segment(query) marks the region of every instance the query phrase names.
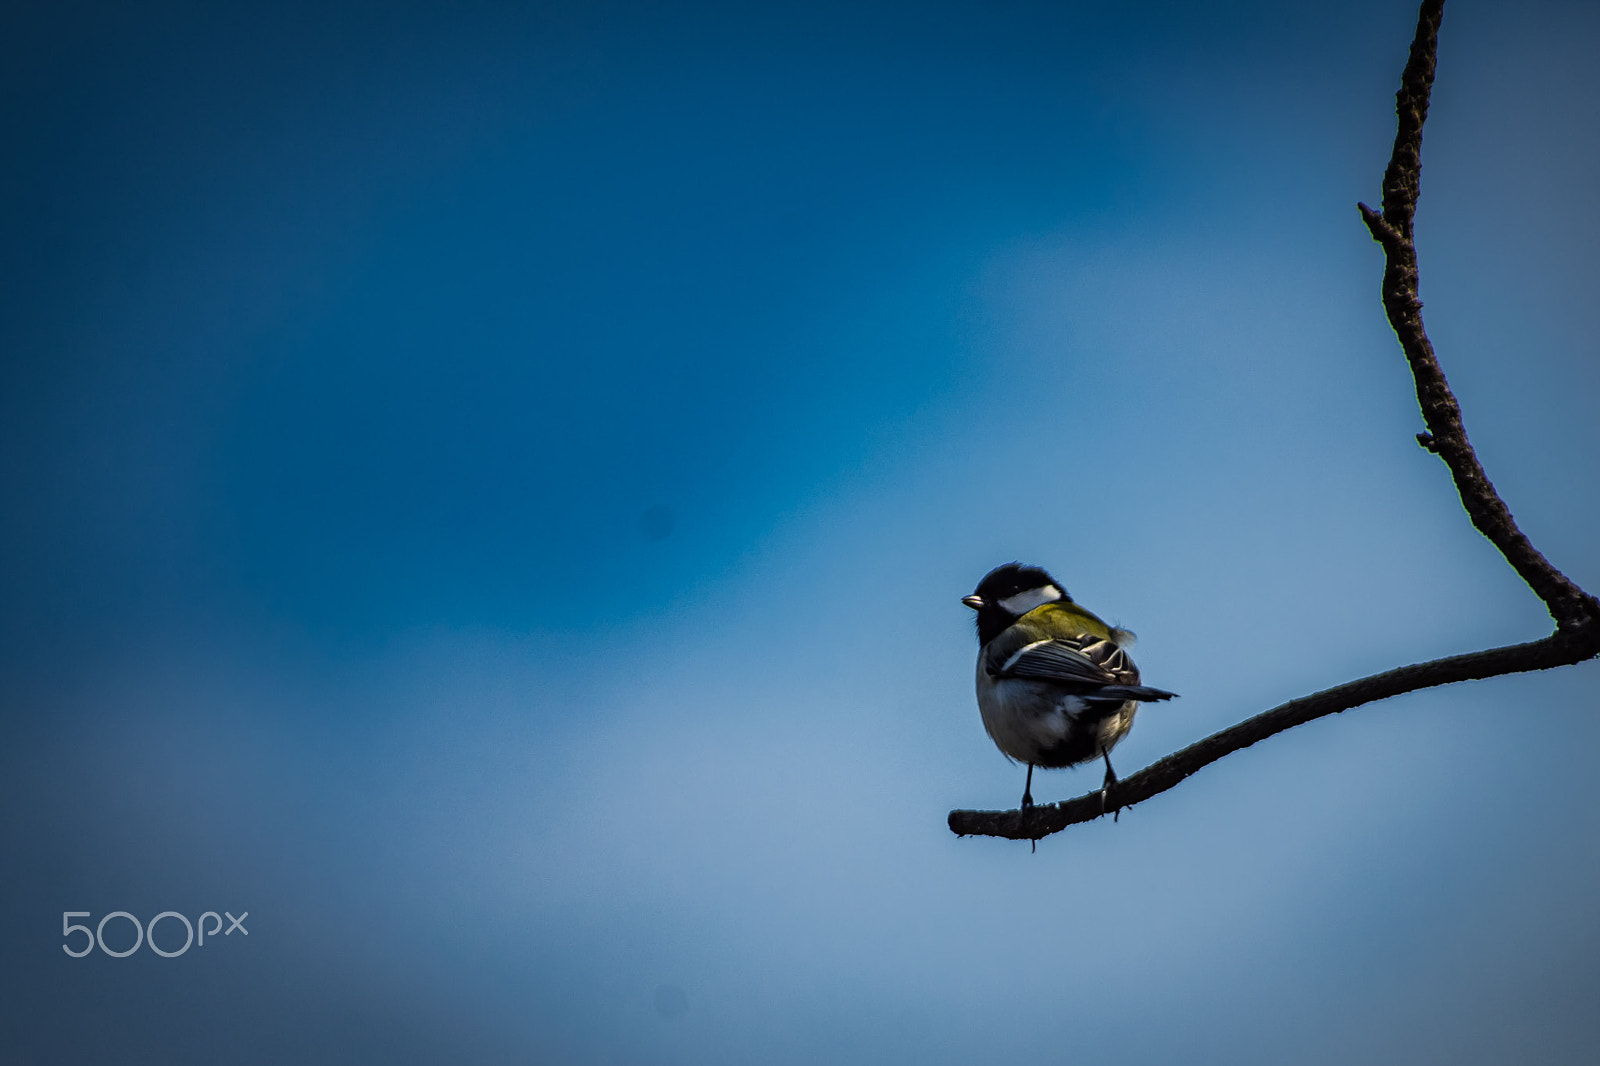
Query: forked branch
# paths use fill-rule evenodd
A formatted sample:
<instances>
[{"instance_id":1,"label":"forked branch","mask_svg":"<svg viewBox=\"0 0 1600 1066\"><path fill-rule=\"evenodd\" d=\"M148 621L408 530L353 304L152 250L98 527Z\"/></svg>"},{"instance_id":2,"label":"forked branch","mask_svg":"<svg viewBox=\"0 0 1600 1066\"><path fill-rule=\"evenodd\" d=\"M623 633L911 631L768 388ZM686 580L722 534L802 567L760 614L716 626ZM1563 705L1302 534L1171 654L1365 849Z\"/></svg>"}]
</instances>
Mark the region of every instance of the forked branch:
<instances>
[{"instance_id":1,"label":"forked branch","mask_svg":"<svg viewBox=\"0 0 1600 1066\"><path fill-rule=\"evenodd\" d=\"M948 825L958 834L1034 840L1157 796L1216 760L1290 728L1373 701L1439 685L1574 664L1600 655L1600 603L1551 565L1521 531L1484 472L1467 437L1458 404L1440 368L1422 320L1413 222L1420 188L1422 132L1434 76L1443 0L1424 0L1397 98L1398 131L1383 183L1382 211L1358 205L1370 233L1384 248L1386 265L1381 292L1385 309L1410 366L1427 432L1417 434L1418 442L1446 462L1472 523L1503 555L1549 610L1557 630L1542 640L1404 666L1291 701L1225 729L1160 760L1108 789L1058 803L1011 811L951 811Z\"/></svg>"}]
</instances>

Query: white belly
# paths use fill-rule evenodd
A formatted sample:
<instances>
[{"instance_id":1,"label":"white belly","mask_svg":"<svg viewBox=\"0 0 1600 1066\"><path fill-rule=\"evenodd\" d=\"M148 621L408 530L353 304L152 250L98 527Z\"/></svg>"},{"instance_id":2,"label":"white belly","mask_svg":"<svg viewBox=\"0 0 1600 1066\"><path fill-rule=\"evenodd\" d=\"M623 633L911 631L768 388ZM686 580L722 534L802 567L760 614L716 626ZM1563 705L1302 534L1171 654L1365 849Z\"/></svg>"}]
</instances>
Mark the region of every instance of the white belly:
<instances>
[{"instance_id":1,"label":"white belly","mask_svg":"<svg viewBox=\"0 0 1600 1066\"><path fill-rule=\"evenodd\" d=\"M977 699L985 729L1002 753L1010 759L1039 766L1068 766L1098 758L1103 751L1109 751L1128 731L1138 704L1126 701L1117 713L1091 722L1079 719L1087 705L1082 697L1063 693L1060 688L1045 682L1012 679L996 681L984 670L980 655L976 680Z\"/></svg>"}]
</instances>

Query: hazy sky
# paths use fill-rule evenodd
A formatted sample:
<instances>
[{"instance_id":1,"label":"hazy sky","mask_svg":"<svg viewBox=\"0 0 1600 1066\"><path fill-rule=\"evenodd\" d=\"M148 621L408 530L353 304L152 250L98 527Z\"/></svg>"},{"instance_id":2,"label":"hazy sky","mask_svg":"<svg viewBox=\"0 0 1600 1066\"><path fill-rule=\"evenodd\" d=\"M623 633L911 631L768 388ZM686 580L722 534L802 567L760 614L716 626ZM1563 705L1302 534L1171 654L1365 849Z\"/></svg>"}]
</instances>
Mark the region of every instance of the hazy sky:
<instances>
[{"instance_id":1,"label":"hazy sky","mask_svg":"<svg viewBox=\"0 0 1600 1066\"><path fill-rule=\"evenodd\" d=\"M1017 558L1047 566L1089 607L1137 631L1144 679L1184 698L1147 708L1115 757L1123 774L1249 714L1368 671L1545 635L1549 617L1464 517L1441 462L1419 448L1412 385L1377 298L1382 261L1353 204L1378 199L1412 4L116 3L11 5L0 19L0 683L0 1057L59 1063L1593 1063L1600 1038L1600 814L1590 754L1600 746L1600 665L1419 693L1318 722L1230 757L1146 806L1027 845L950 835L949 808L1014 806L1024 778L985 738L973 700L971 614L957 602L991 566ZM1450 0L1427 139L1418 233L1427 321L1483 462L1534 543L1591 592L1599 588L1600 7ZM63 954L61 912L250 916L178 957ZM1042 802L1095 788L1094 768L1035 775ZM120 917L103 930L113 951L134 936Z\"/></svg>"}]
</instances>

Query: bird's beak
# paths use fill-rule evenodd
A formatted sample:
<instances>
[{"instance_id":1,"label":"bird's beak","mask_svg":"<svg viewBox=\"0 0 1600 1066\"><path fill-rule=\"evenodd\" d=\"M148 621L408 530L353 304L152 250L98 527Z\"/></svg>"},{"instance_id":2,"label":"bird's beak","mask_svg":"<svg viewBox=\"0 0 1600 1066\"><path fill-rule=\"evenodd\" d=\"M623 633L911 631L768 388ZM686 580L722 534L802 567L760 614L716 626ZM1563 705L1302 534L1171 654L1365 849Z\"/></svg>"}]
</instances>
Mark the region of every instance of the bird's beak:
<instances>
[{"instance_id":1,"label":"bird's beak","mask_svg":"<svg viewBox=\"0 0 1600 1066\"><path fill-rule=\"evenodd\" d=\"M961 601L963 604L975 610L982 609L985 605L984 600L979 596L975 594L964 597Z\"/></svg>"}]
</instances>

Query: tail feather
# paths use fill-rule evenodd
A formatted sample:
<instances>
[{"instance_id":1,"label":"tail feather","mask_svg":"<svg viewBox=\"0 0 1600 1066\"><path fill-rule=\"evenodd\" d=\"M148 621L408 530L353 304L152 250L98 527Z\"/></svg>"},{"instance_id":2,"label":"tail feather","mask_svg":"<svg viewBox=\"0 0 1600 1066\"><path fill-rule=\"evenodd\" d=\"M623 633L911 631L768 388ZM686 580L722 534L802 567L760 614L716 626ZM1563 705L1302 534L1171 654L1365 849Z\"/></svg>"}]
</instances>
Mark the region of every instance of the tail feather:
<instances>
[{"instance_id":1,"label":"tail feather","mask_svg":"<svg viewBox=\"0 0 1600 1066\"><path fill-rule=\"evenodd\" d=\"M1093 699L1110 699L1133 700L1143 702L1153 702L1176 698L1177 694L1168 691L1146 686L1134 685L1107 685L1093 692Z\"/></svg>"}]
</instances>

